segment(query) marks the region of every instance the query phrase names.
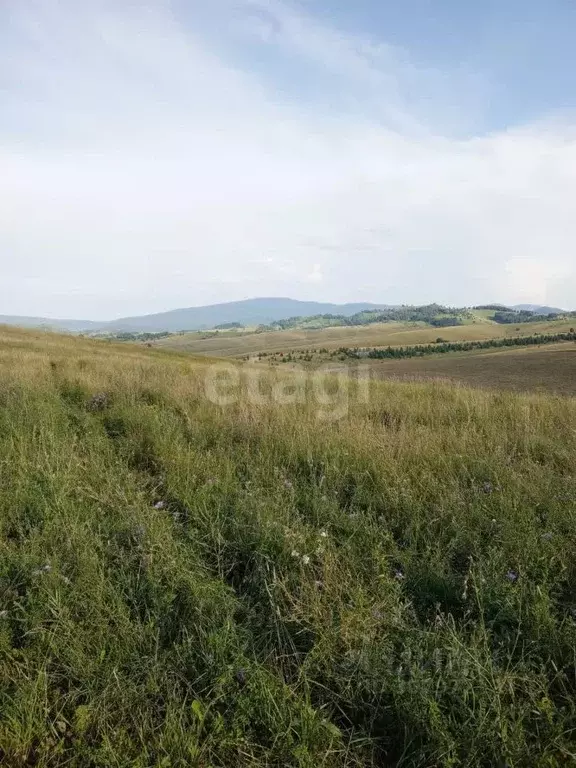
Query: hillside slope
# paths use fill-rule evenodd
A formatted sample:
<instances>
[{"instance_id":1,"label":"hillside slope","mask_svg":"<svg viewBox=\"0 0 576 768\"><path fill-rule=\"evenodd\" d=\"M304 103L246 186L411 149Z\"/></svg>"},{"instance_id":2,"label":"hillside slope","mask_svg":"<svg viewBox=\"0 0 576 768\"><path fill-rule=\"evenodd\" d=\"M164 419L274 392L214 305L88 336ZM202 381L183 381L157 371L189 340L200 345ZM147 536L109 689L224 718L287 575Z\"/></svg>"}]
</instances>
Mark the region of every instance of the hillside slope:
<instances>
[{"instance_id":1,"label":"hillside slope","mask_svg":"<svg viewBox=\"0 0 576 768\"><path fill-rule=\"evenodd\" d=\"M100 324L96 322L70 319L53 319L41 317L35 317L7 315L0 315L0 325L6 325L17 326L23 328L44 328L49 330L60 331L80 332L85 331L95 331L100 328Z\"/></svg>"},{"instance_id":2,"label":"hillside slope","mask_svg":"<svg viewBox=\"0 0 576 768\"><path fill-rule=\"evenodd\" d=\"M435 384L374 383L323 388L324 382L308 378L304 401L293 400L299 379L271 370L255 392L250 366L227 365L134 346L0 329L0 762L6 766L173 766L420 767L556 766L569 763L576 750L575 618L576 400L481 392ZM227 384L217 400L219 375L226 369Z\"/></svg>"},{"instance_id":3,"label":"hillside slope","mask_svg":"<svg viewBox=\"0 0 576 768\"><path fill-rule=\"evenodd\" d=\"M290 320L312 321L324 315L349 318L364 312L375 312L379 310L392 310L392 320L402 320L398 313L409 312L410 307L394 307L385 304L355 303L340 304L297 300L286 298L255 298L246 300L172 310L166 312L116 319L112 321L96 321L68 320L0 315L0 324L16 325L20 327L42 327L54 330L98 332L107 333L149 333L189 331L211 329L223 324L238 323L244 326L269 325L276 322ZM545 314L563 312L552 308L535 305L520 305L516 308ZM455 312L461 315L460 322L469 322L465 315L473 316L476 321L487 319L486 313L460 309ZM322 325L331 325L327 319ZM440 309L440 305L428 305ZM412 307L421 310L426 307Z\"/></svg>"},{"instance_id":4,"label":"hillside slope","mask_svg":"<svg viewBox=\"0 0 576 768\"><path fill-rule=\"evenodd\" d=\"M164 313L132 318L125 318L106 324L106 328L117 330L172 331L210 328L229 322L238 322L244 325L255 325L264 324L298 315L311 315L325 313L352 315L365 309L375 308L379 305L365 303L359 304L335 304L316 302L299 301L287 298L256 298L248 300L174 310Z\"/></svg>"},{"instance_id":5,"label":"hillside slope","mask_svg":"<svg viewBox=\"0 0 576 768\"><path fill-rule=\"evenodd\" d=\"M337 349L342 346L394 346L433 343L439 336L449 341L478 340L497 338L529 336L538 333L559 333L569 331L576 323L575 319L565 320L561 319L543 322L501 325L488 320L478 315L476 323L439 329L418 323L387 323L346 327L331 327L320 330L297 329L272 331L260 333L227 332L209 333L190 333L174 335L154 341L154 347L184 351L199 355L205 354L226 357L238 357L257 354L262 352L275 353L312 348Z\"/></svg>"},{"instance_id":6,"label":"hillside slope","mask_svg":"<svg viewBox=\"0 0 576 768\"><path fill-rule=\"evenodd\" d=\"M121 331L142 332L155 332L189 330L212 328L220 324L238 322L244 325L255 325L264 324L298 315L339 314L350 316L367 309L382 308L386 306L367 303L338 304L295 300L287 298L256 298L240 301L172 310L165 312L100 322L75 320L61 320L41 318L10 316L0 316L0 323L25 327L39 327L43 326L58 330L83 331L81 330L117 332Z\"/></svg>"},{"instance_id":7,"label":"hillside slope","mask_svg":"<svg viewBox=\"0 0 576 768\"><path fill-rule=\"evenodd\" d=\"M521 304L515 305L512 308L516 310L521 310L533 312L537 314L545 315L550 314L561 314L567 311L562 309L545 305L531 304Z\"/></svg>"}]
</instances>

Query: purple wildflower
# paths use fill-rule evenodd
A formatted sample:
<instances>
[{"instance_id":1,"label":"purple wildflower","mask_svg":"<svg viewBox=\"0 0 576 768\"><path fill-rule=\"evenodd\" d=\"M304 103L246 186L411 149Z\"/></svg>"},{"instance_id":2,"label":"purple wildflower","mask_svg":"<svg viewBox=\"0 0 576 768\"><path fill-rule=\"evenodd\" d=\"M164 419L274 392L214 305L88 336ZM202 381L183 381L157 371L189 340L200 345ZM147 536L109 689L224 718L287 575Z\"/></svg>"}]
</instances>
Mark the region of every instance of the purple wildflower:
<instances>
[{"instance_id":1,"label":"purple wildflower","mask_svg":"<svg viewBox=\"0 0 576 768\"><path fill-rule=\"evenodd\" d=\"M515 571L511 569L506 573L506 578L510 583L514 583L518 580L519 576L519 574Z\"/></svg>"}]
</instances>

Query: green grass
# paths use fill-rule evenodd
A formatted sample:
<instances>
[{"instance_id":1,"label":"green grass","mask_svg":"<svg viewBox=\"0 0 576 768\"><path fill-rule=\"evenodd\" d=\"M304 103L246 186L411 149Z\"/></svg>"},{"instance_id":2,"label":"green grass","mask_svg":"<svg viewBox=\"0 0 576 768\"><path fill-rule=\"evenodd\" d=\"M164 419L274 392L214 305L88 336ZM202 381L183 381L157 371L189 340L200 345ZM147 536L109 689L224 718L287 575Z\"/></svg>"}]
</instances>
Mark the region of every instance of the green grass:
<instances>
[{"instance_id":1,"label":"green grass","mask_svg":"<svg viewBox=\"0 0 576 768\"><path fill-rule=\"evenodd\" d=\"M320 419L312 388L304 404L279 406L268 399L256 405L245 392L233 406L217 406L204 397L208 361L131 346L0 329L0 761L7 766L423 766L563 766L576 760L576 571L574 557L576 402L571 398L478 391L438 384L373 382L367 403L352 397L347 415L338 421ZM289 372L270 370L271 384L289 381Z\"/></svg>"},{"instance_id":2,"label":"green grass","mask_svg":"<svg viewBox=\"0 0 576 768\"><path fill-rule=\"evenodd\" d=\"M495 313L495 310L472 310L470 314L472 315L474 319L480 322L494 323L493 317Z\"/></svg>"}]
</instances>

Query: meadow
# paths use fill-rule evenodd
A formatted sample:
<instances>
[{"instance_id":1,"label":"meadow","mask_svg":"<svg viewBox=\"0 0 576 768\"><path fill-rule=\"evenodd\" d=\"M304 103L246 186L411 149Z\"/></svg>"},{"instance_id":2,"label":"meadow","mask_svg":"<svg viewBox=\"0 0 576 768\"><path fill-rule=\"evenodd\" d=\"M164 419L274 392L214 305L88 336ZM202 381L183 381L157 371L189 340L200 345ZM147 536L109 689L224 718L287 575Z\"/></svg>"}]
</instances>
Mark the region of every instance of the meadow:
<instances>
[{"instance_id":1,"label":"meadow","mask_svg":"<svg viewBox=\"0 0 576 768\"><path fill-rule=\"evenodd\" d=\"M260 358L258 362L277 366L281 364L293 370L301 368L311 371L324 370L342 374L356 375L357 370L368 371L371 378L405 381L441 381L473 387L522 392L537 392L576 396L576 346L572 341L539 345L506 347L498 349L485 349L462 352L447 352L443 354L427 354L404 358L380 360L364 357L357 361L345 354L332 353L316 355L308 352L294 352L277 354Z\"/></svg>"},{"instance_id":2,"label":"meadow","mask_svg":"<svg viewBox=\"0 0 576 768\"><path fill-rule=\"evenodd\" d=\"M198 355L225 357L236 357L253 356L263 352L270 354L312 348L337 349L341 347L368 347L405 346L434 343L439 336L448 341L473 341L511 337L531 336L537 333L567 333L574 325L574 320L555 320L543 322L501 325L482 318L478 312L477 322L453 327L437 328L421 323L400 323L394 322L373 324L365 326L329 327L318 330L296 329L257 333L253 332L193 332L170 336L153 342L153 346Z\"/></svg>"},{"instance_id":3,"label":"meadow","mask_svg":"<svg viewBox=\"0 0 576 768\"><path fill-rule=\"evenodd\" d=\"M478 352L449 354L445 356L432 356L394 361L371 362L371 375L377 378L402 380L438 380L482 388L523 392L537 392L576 396L576 344L561 343L543 347L508 348L495 351L485 350Z\"/></svg>"},{"instance_id":4,"label":"meadow","mask_svg":"<svg viewBox=\"0 0 576 768\"><path fill-rule=\"evenodd\" d=\"M555 768L576 761L576 563L574 559L576 502L576 401L571 397L476 389L439 382L354 381L346 375L318 380L318 374L208 360L169 350L0 328L0 763L7 766L157 767L352 766Z\"/></svg>"}]
</instances>

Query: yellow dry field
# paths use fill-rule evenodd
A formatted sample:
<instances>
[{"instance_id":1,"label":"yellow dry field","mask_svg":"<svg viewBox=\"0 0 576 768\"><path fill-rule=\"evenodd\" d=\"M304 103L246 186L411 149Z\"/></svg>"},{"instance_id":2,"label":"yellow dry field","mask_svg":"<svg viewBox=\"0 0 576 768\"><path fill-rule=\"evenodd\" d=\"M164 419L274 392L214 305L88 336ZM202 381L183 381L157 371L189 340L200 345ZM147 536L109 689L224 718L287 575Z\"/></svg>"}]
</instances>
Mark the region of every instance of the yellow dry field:
<instances>
[{"instance_id":1,"label":"yellow dry field","mask_svg":"<svg viewBox=\"0 0 576 768\"><path fill-rule=\"evenodd\" d=\"M313 348L337 349L341 347L361 347L400 346L432 343L440 337L448 341L478 340L516 336L529 336L535 333L559 333L568 331L575 322L563 321L502 325L480 321L474 324L444 328L435 328L416 323L391 323L362 326L325 328L320 330L293 330L264 333L237 333L209 334L201 332L193 332L156 341L152 346L195 354L223 357L240 357L264 352L271 353Z\"/></svg>"}]
</instances>

